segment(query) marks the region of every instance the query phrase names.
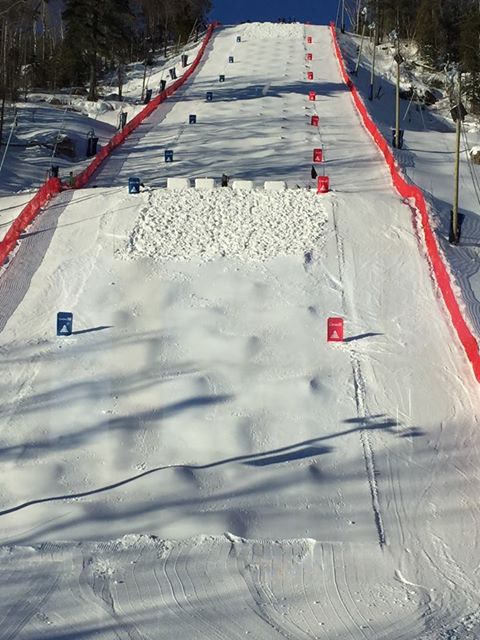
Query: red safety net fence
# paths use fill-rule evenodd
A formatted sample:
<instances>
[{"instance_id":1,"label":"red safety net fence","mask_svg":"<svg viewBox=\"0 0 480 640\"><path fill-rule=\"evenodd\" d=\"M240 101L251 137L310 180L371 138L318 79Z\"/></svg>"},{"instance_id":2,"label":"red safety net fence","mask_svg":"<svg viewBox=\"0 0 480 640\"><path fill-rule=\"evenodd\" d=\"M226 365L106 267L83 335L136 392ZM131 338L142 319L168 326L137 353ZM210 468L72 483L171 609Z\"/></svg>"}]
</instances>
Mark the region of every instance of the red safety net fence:
<instances>
[{"instance_id":1,"label":"red safety net fence","mask_svg":"<svg viewBox=\"0 0 480 640\"><path fill-rule=\"evenodd\" d=\"M413 201L420 215L420 220L424 234L426 251L431 267L432 272L450 316L452 323L467 356L473 368L476 378L480 382L480 361L479 346L477 340L465 319L461 308L453 290L451 278L439 248L431 223L426 200L421 189L409 183L401 171L387 142L372 119L357 89L348 75L338 41L335 25L331 23L330 27L336 56L338 61L342 78L350 91L356 108L366 129L371 135L386 160L395 188L402 197Z\"/></svg>"},{"instance_id":2,"label":"red safety net fence","mask_svg":"<svg viewBox=\"0 0 480 640\"><path fill-rule=\"evenodd\" d=\"M80 188L85 186L93 174L109 155L161 104L184 84L196 70L205 52L207 46L218 23L212 23L208 28L200 48L194 60L181 77L150 101L141 112L125 125L123 130L114 135L111 139L96 155L86 169L76 176L74 188ZM13 222L0 244L0 266L4 264L15 247L21 235L39 212L48 202L52 198L68 187L57 178L51 178L46 181Z\"/></svg>"},{"instance_id":3,"label":"red safety net fence","mask_svg":"<svg viewBox=\"0 0 480 640\"><path fill-rule=\"evenodd\" d=\"M52 177L46 181L33 197L22 210L10 227L0 244L0 266L4 264L10 254L15 248L20 236L34 219L42 207L46 205L48 201L62 191L62 185L60 179Z\"/></svg>"},{"instance_id":4,"label":"red safety net fence","mask_svg":"<svg viewBox=\"0 0 480 640\"><path fill-rule=\"evenodd\" d=\"M112 137L108 144L101 149L87 168L75 178L75 188L80 188L86 185L91 176L111 153L117 147L147 118L150 116L152 112L170 96L176 92L190 77L197 68L204 54L205 50L218 23L212 23L208 28L200 49L195 59L182 76L148 103L144 109L128 122L122 131L120 131Z\"/></svg>"}]
</instances>

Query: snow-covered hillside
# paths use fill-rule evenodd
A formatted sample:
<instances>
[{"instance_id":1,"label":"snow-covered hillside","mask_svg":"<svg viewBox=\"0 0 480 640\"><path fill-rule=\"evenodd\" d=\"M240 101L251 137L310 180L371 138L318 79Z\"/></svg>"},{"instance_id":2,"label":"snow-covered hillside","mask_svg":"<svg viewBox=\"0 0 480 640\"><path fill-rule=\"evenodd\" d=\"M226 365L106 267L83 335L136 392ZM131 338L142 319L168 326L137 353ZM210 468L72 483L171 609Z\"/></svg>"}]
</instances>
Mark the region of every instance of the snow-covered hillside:
<instances>
[{"instance_id":1,"label":"snow-covered hillside","mask_svg":"<svg viewBox=\"0 0 480 640\"><path fill-rule=\"evenodd\" d=\"M471 162L470 153L480 142L480 128L477 116L469 115L463 127L461 143L460 192L460 209L463 219L460 246L452 247L448 242L449 229L454 189L455 127L450 114L450 105L445 89L436 92L439 99L434 105L423 107L415 101L401 100L401 126L405 131L403 149L396 152L398 162L409 179L423 189L432 204L432 212L439 242L460 289L460 295L466 306L467 316L477 335L480 335L480 167ZM391 46L387 44L378 48L376 63L377 73L374 101L366 100L369 88L372 53L372 46L369 42L364 48L358 75L355 79L356 84L362 92L369 109L386 138L390 139L395 116L395 87L396 67ZM420 93L426 89L434 91L440 77L422 69L418 54L411 44L402 48L407 68L402 67L401 81L403 90L408 91L412 86ZM342 46L351 68L355 67L358 39L347 34L341 38Z\"/></svg>"},{"instance_id":2,"label":"snow-covered hillside","mask_svg":"<svg viewBox=\"0 0 480 640\"><path fill-rule=\"evenodd\" d=\"M141 63L131 64L124 70L123 100L118 100L118 89L114 83L114 74L104 79L104 84L98 88L102 96L97 102L88 101L84 95L77 95L76 90L69 93L61 91L52 94L38 91L27 94L26 99L6 108L5 140L11 139L0 174L0 194L29 191L38 188L43 182L52 165L58 166L62 178L67 179L71 170L75 175L91 161L87 156L88 136L97 136L99 149L109 141L119 128L122 113L130 120L145 107L142 101L142 88L151 89L153 96L157 95L162 80L168 85L173 82L168 71L174 67L179 78L184 71L181 62L181 55L188 55L188 65L193 61L201 45L201 39L197 42L190 42L178 51L170 50L167 59L159 55L147 69ZM3 223L3 206L0 212L0 223Z\"/></svg>"},{"instance_id":3,"label":"snow-covered hillside","mask_svg":"<svg viewBox=\"0 0 480 640\"><path fill-rule=\"evenodd\" d=\"M218 30L196 75L117 150L94 177L90 188L65 192L54 200L24 236L14 260L0 278L0 352L3 361L0 466L0 638L197 638L429 640L478 637L479 446L478 387L432 282L412 211L394 192L381 157L360 122L340 76L327 27L249 24ZM171 177L222 176L253 180L253 191L155 188ZM310 190L312 150L323 146L333 191L323 197ZM337 346L325 342L328 316L345 317L347 340ZM74 335L55 338L56 311L74 312ZM127 194L127 177L136 174L146 183L139 195ZM262 188L265 180L285 180L291 188L273 193ZM164 149L175 149L175 162L165 165ZM188 125L189 113L198 113L198 124ZM317 90L317 102L307 100L310 89ZM214 102L204 101L207 90L214 90ZM320 116L319 128L310 125L313 114Z\"/></svg>"}]
</instances>

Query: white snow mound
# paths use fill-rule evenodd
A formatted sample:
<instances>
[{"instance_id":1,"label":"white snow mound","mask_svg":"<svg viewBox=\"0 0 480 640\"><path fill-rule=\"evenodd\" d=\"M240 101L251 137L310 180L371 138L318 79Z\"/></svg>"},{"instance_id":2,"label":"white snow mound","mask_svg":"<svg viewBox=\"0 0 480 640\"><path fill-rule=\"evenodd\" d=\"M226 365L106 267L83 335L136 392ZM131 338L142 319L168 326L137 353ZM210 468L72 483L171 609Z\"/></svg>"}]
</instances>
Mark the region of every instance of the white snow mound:
<instances>
[{"instance_id":1,"label":"white snow mound","mask_svg":"<svg viewBox=\"0 0 480 640\"><path fill-rule=\"evenodd\" d=\"M251 40L258 39L262 40L269 39L295 40L302 39L303 35L303 24L298 23L282 24L267 22L264 23L258 22L246 24L242 34L242 40Z\"/></svg>"},{"instance_id":2,"label":"white snow mound","mask_svg":"<svg viewBox=\"0 0 480 640\"><path fill-rule=\"evenodd\" d=\"M327 218L325 206L313 191L287 190L281 192L259 191L234 191L226 188L209 191L186 190L173 193L167 190L154 191L150 194L149 205L141 211L123 253L132 258L150 257L158 261L171 260L187 260L195 258L209 260L219 256L257 261L264 261L277 256L301 255L317 246L323 235L323 228Z\"/></svg>"}]
</instances>

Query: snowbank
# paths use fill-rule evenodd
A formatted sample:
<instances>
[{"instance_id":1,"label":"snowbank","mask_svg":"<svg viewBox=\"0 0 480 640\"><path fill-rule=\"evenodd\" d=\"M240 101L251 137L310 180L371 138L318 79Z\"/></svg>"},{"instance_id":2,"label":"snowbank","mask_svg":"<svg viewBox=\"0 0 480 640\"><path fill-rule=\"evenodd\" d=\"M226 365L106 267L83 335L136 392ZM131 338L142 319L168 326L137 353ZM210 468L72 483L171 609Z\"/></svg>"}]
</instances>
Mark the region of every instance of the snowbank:
<instances>
[{"instance_id":1,"label":"snowbank","mask_svg":"<svg viewBox=\"0 0 480 640\"><path fill-rule=\"evenodd\" d=\"M260 40L270 39L293 40L297 40L303 38L303 24L298 23L288 24L253 22L255 23L250 23L244 28L242 38L245 40L255 39Z\"/></svg>"},{"instance_id":2,"label":"snowbank","mask_svg":"<svg viewBox=\"0 0 480 640\"><path fill-rule=\"evenodd\" d=\"M480 146L475 146L470 149L470 157L475 164L480 164Z\"/></svg>"},{"instance_id":3,"label":"snowbank","mask_svg":"<svg viewBox=\"0 0 480 640\"><path fill-rule=\"evenodd\" d=\"M281 192L259 191L233 191L229 189L219 189L206 192L191 189L172 193L165 190L151 192L149 206L143 210L123 253L132 258L150 257L156 260L188 260L194 258L209 260L218 256L233 257L245 260L263 261L276 256L302 255L307 251L313 249L320 240L327 216L318 196L311 191L289 190Z\"/></svg>"}]
</instances>

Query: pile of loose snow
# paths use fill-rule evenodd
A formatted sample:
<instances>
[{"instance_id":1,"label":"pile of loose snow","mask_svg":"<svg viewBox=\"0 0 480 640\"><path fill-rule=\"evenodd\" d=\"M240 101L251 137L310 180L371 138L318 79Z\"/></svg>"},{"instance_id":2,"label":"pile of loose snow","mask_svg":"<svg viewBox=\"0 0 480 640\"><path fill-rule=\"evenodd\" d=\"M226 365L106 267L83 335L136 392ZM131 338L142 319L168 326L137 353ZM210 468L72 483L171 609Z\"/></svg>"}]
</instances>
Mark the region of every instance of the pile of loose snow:
<instances>
[{"instance_id":1,"label":"pile of loose snow","mask_svg":"<svg viewBox=\"0 0 480 640\"><path fill-rule=\"evenodd\" d=\"M281 192L259 191L233 191L229 189L202 191L188 189L183 191L156 190L151 193L148 207L143 209L127 243L126 253L129 257L138 258L147 256L159 260L185 260L196 258L207 260L220 256L258 261L264 261L276 256L301 255L317 246L323 235L323 230L327 217L321 198L314 191L288 190Z\"/></svg>"},{"instance_id":2,"label":"pile of loose snow","mask_svg":"<svg viewBox=\"0 0 480 640\"><path fill-rule=\"evenodd\" d=\"M269 38L287 40L297 40L302 38L304 29L303 24L298 23L286 24L267 23L255 22L246 25L242 33L242 38L246 40L264 40Z\"/></svg>"},{"instance_id":3,"label":"pile of loose snow","mask_svg":"<svg viewBox=\"0 0 480 640\"><path fill-rule=\"evenodd\" d=\"M471 157L480 156L480 146L473 146L470 150L470 155Z\"/></svg>"}]
</instances>

